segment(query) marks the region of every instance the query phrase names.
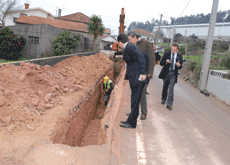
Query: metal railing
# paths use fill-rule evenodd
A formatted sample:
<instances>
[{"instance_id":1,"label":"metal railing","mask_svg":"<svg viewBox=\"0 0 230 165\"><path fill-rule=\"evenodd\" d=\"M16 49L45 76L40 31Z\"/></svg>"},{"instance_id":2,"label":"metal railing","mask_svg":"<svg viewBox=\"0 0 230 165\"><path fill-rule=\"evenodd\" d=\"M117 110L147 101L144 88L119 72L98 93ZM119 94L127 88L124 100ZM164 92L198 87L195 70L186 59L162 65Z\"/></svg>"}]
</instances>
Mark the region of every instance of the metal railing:
<instances>
[{"instance_id":1,"label":"metal railing","mask_svg":"<svg viewBox=\"0 0 230 165\"><path fill-rule=\"evenodd\" d=\"M214 70L210 71L210 75L222 78L230 80L230 74L223 73L216 71L212 71Z\"/></svg>"}]
</instances>

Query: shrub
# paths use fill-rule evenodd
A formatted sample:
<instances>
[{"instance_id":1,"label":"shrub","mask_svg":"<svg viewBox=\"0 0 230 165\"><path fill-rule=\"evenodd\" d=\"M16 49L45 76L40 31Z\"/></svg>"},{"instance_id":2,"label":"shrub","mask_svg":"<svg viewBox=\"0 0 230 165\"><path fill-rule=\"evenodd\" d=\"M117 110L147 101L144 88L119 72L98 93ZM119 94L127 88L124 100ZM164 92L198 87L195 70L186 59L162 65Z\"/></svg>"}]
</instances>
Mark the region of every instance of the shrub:
<instances>
[{"instance_id":1,"label":"shrub","mask_svg":"<svg viewBox=\"0 0 230 165\"><path fill-rule=\"evenodd\" d=\"M166 47L164 50L164 52L166 52L171 51L171 47Z\"/></svg>"},{"instance_id":2,"label":"shrub","mask_svg":"<svg viewBox=\"0 0 230 165\"><path fill-rule=\"evenodd\" d=\"M13 31L6 27L6 28L0 30L0 57L1 59L12 60L16 60L22 57L22 51L26 43L26 41L24 37L19 35L15 35Z\"/></svg>"},{"instance_id":3,"label":"shrub","mask_svg":"<svg viewBox=\"0 0 230 165\"><path fill-rule=\"evenodd\" d=\"M226 68L230 69L230 52L227 53L223 55L222 56L220 60L220 64L221 66L225 66Z\"/></svg>"},{"instance_id":4,"label":"shrub","mask_svg":"<svg viewBox=\"0 0 230 165\"><path fill-rule=\"evenodd\" d=\"M194 75L195 83L197 86L200 79L200 75L202 67L202 62L200 61L198 62L197 63L194 69Z\"/></svg>"},{"instance_id":5,"label":"shrub","mask_svg":"<svg viewBox=\"0 0 230 165\"><path fill-rule=\"evenodd\" d=\"M56 56L71 54L73 53L73 49L75 49L79 43L79 36L75 35L73 36L72 37L70 32L69 30L65 30L60 33L59 34L56 38L52 38L54 39L53 42L53 55Z\"/></svg>"},{"instance_id":6,"label":"shrub","mask_svg":"<svg viewBox=\"0 0 230 165\"><path fill-rule=\"evenodd\" d=\"M185 45L181 45L180 47L179 45L179 54L183 54L181 55L185 54Z\"/></svg>"}]
</instances>

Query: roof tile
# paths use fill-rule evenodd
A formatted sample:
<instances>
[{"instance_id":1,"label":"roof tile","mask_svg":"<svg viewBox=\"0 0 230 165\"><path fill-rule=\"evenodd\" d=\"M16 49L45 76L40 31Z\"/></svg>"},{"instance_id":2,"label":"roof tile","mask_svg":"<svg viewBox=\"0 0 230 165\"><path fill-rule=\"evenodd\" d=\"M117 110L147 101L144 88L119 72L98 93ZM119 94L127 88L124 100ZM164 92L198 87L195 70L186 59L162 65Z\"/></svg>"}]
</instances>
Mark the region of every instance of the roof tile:
<instances>
[{"instance_id":1,"label":"roof tile","mask_svg":"<svg viewBox=\"0 0 230 165\"><path fill-rule=\"evenodd\" d=\"M143 29L135 29L133 30L140 34L149 36L154 37L156 36L152 34L148 31Z\"/></svg>"},{"instance_id":2,"label":"roof tile","mask_svg":"<svg viewBox=\"0 0 230 165\"><path fill-rule=\"evenodd\" d=\"M88 32L87 27L87 25L83 23L76 22L72 22L63 20L59 20L48 18L41 17L35 16L30 16L22 15L22 17L21 15L17 21L17 23L30 24L32 25L37 24L48 24L55 27L62 29L66 29L74 31Z\"/></svg>"},{"instance_id":3,"label":"roof tile","mask_svg":"<svg viewBox=\"0 0 230 165\"><path fill-rule=\"evenodd\" d=\"M78 22L86 23L90 23L89 17L84 14L80 12L76 13L64 16L58 17L55 18L65 20L71 21Z\"/></svg>"}]
</instances>

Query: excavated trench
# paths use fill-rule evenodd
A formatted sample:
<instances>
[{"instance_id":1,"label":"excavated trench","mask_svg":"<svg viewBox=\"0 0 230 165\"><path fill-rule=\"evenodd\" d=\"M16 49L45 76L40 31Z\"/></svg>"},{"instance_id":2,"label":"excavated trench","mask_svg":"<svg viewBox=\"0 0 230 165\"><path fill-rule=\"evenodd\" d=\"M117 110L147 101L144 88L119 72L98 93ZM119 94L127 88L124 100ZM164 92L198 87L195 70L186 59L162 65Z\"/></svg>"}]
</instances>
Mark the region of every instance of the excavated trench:
<instances>
[{"instance_id":1,"label":"excavated trench","mask_svg":"<svg viewBox=\"0 0 230 165\"><path fill-rule=\"evenodd\" d=\"M105 111L103 98L103 77L106 75L112 79L115 85L123 65L123 58L112 62L104 55L99 54L88 57L72 57L56 64L52 67L47 65L45 66L36 65L31 63L20 63L20 66L8 65L0 67L0 71L2 75L0 82L0 97L2 101L0 105L0 140L1 144L0 151L0 164L22 164L26 165L33 164L38 161L50 164L45 161L49 160L51 164L59 164L63 160L65 165L69 161L74 162L83 160L88 162L88 157L83 157L88 154L99 154L101 150L92 146L101 147L101 144L108 144L98 142L102 120L108 116L103 117ZM53 160L46 159L46 156L51 156ZM90 151L95 148L94 152L88 152L88 148ZM37 105L38 109L33 108ZM101 162L100 157L97 161ZM70 159L71 155L74 160Z\"/></svg>"},{"instance_id":2,"label":"excavated trench","mask_svg":"<svg viewBox=\"0 0 230 165\"><path fill-rule=\"evenodd\" d=\"M98 145L99 130L101 125L101 119L103 118L105 110L103 98L104 91L103 90L103 77L106 75L110 77L113 81L115 87L115 85L118 77L122 68L123 64L123 59L116 60L112 59L114 61L114 65L93 85L91 87L85 97L80 103L68 110L69 112L69 117L66 121L62 121L61 127L57 123L56 128L56 134L53 140L53 144L64 144L68 145L72 147L82 147L90 145ZM64 133L63 130L67 130Z\"/></svg>"}]
</instances>

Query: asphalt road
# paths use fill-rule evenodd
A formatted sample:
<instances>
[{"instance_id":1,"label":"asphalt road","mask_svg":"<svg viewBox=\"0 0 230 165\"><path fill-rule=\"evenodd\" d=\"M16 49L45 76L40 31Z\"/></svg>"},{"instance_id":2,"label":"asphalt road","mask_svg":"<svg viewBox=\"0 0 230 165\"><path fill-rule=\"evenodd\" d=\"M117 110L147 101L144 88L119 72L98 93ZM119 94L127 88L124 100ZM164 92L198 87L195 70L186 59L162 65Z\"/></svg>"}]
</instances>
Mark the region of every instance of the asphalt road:
<instances>
[{"instance_id":1,"label":"asphalt road","mask_svg":"<svg viewBox=\"0 0 230 165\"><path fill-rule=\"evenodd\" d=\"M138 125L137 129L129 129L121 128L121 164L132 165L140 164L157 165L226 165L230 164L230 114L222 109L214 103L207 97L196 90L181 79L179 79L174 89L174 102L172 111L168 110L165 105L161 105L162 80L157 78L160 72L161 66L157 65L154 72L154 76L149 85L148 90L150 94L147 99L148 101L148 112L147 119L142 121L138 119ZM123 120L127 120L125 114L130 111L130 90L128 90L126 105L126 107L123 113Z\"/></svg>"}]
</instances>

